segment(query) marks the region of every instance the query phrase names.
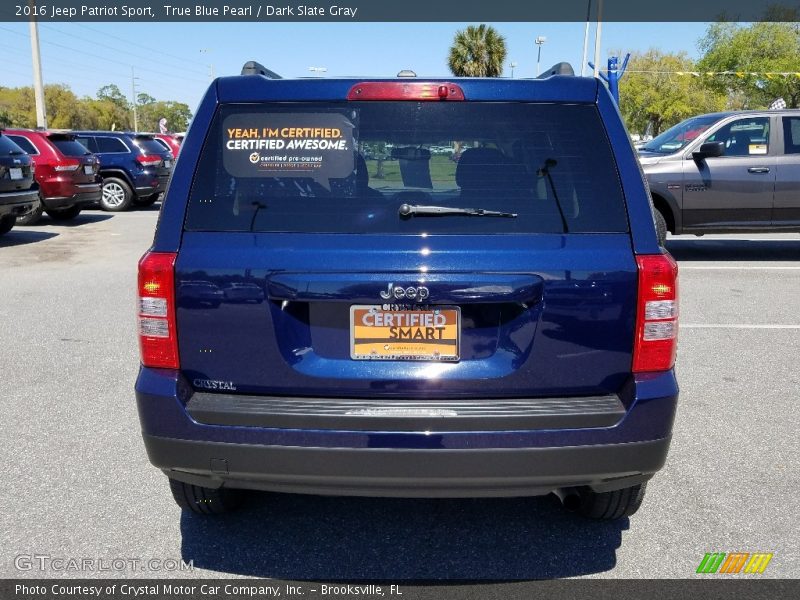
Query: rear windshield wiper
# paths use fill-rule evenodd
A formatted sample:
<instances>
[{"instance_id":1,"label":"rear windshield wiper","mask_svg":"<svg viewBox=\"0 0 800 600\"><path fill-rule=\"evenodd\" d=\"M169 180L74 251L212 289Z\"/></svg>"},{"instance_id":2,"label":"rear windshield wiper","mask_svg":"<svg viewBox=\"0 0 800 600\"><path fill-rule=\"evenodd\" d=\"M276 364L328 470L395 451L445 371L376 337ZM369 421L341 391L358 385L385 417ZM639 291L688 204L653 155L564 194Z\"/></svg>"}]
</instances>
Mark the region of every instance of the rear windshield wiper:
<instances>
[{"instance_id":1,"label":"rear windshield wiper","mask_svg":"<svg viewBox=\"0 0 800 600\"><path fill-rule=\"evenodd\" d=\"M250 204L253 208L253 214L251 219L249 232L253 232L256 219L261 209L266 209L267 205L262 203L258 201L255 201Z\"/></svg>"},{"instance_id":2,"label":"rear windshield wiper","mask_svg":"<svg viewBox=\"0 0 800 600\"><path fill-rule=\"evenodd\" d=\"M564 231L564 233L569 233L568 225L563 208L557 193L550 170L553 167L557 166L557 161L551 158L547 158L544 165L539 171L539 175L545 177L549 183L551 189L555 200Z\"/></svg>"},{"instance_id":3,"label":"rear windshield wiper","mask_svg":"<svg viewBox=\"0 0 800 600\"><path fill-rule=\"evenodd\" d=\"M504 212L474 208L466 208L439 206L426 206L403 204L399 207L399 216L406 218L413 216L446 216L455 215L485 217L493 217L514 218L518 217L517 213Z\"/></svg>"}]
</instances>

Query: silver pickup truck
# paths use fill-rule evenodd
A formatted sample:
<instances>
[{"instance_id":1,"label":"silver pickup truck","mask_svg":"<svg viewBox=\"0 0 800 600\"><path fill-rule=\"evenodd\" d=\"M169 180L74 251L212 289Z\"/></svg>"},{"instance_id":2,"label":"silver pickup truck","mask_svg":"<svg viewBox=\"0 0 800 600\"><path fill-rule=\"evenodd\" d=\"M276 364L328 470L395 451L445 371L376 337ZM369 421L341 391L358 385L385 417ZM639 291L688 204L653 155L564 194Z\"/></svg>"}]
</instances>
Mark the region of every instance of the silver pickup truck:
<instances>
[{"instance_id":1,"label":"silver pickup truck","mask_svg":"<svg viewBox=\"0 0 800 600\"><path fill-rule=\"evenodd\" d=\"M772 110L716 113L693 117L674 126L639 149L639 158L650 187L655 210L655 216L660 233L687 234L781 231L785 232L800 231L800 110Z\"/></svg>"}]
</instances>

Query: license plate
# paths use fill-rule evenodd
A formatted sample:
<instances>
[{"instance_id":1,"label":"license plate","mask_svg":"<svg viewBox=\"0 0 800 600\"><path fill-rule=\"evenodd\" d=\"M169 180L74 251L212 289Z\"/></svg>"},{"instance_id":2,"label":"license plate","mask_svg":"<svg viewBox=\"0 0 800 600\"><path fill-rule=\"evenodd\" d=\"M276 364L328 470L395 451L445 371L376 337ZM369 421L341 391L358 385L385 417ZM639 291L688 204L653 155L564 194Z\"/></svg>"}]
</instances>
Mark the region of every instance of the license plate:
<instances>
[{"instance_id":1,"label":"license plate","mask_svg":"<svg viewBox=\"0 0 800 600\"><path fill-rule=\"evenodd\" d=\"M350 350L351 358L355 360L394 360L452 362L459 360L461 327L460 320L460 309L456 307L437 307L422 309L394 310L378 305L357 305L350 308L350 333L351 341Z\"/></svg>"},{"instance_id":2,"label":"license plate","mask_svg":"<svg viewBox=\"0 0 800 600\"><path fill-rule=\"evenodd\" d=\"M165 168L171 168L172 166L172 161L168 160L165 160L164 163Z\"/></svg>"},{"instance_id":3,"label":"license plate","mask_svg":"<svg viewBox=\"0 0 800 600\"><path fill-rule=\"evenodd\" d=\"M11 180L19 180L23 179L23 173L22 168L10 168L9 171Z\"/></svg>"},{"instance_id":4,"label":"license plate","mask_svg":"<svg viewBox=\"0 0 800 600\"><path fill-rule=\"evenodd\" d=\"M93 166L89 165L85 165L87 166L84 166L84 171L86 175L92 175L94 172Z\"/></svg>"}]
</instances>

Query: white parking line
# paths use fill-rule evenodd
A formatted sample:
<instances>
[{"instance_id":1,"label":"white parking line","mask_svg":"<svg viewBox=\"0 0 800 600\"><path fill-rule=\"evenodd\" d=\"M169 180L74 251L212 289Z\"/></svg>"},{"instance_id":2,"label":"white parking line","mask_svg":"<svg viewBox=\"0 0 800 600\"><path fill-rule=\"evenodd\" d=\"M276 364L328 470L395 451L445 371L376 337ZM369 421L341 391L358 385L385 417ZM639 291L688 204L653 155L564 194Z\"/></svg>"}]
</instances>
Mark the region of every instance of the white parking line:
<instances>
[{"instance_id":1,"label":"white parking line","mask_svg":"<svg viewBox=\"0 0 800 600\"><path fill-rule=\"evenodd\" d=\"M771 329L775 330L779 329L796 330L800 330L800 325L780 324L680 324L678 329Z\"/></svg>"},{"instance_id":2,"label":"white parking line","mask_svg":"<svg viewBox=\"0 0 800 600\"><path fill-rule=\"evenodd\" d=\"M679 271L692 270L800 270L800 266L731 266L699 265L685 265L679 262Z\"/></svg>"},{"instance_id":3,"label":"white parking line","mask_svg":"<svg viewBox=\"0 0 800 600\"><path fill-rule=\"evenodd\" d=\"M707 242L715 241L718 242L725 241L733 243L745 241L748 242L760 242L764 241L779 242L795 242L799 240L795 234L790 233L783 237L751 237L737 236L733 234L713 234L704 236L702 241L696 236L689 235L679 236L669 235L666 241L682 242L692 242L703 245Z\"/></svg>"}]
</instances>

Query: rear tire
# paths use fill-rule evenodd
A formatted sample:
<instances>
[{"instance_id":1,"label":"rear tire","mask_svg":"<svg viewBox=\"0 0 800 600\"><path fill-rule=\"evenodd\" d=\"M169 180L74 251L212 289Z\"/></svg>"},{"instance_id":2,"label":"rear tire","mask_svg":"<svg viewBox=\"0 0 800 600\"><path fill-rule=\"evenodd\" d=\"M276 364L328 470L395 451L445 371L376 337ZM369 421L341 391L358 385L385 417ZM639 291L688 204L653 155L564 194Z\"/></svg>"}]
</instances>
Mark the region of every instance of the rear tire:
<instances>
[{"instance_id":1,"label":"rear tire","mask_svg":"<svg viewBox=\"0 0 800 600\"><path fill-rule=\"evenodd\" d=\"M594 519L612 520L632 516L640 507L644 498L646 490L646 482L634 486L608 492L595 492L587 488L580 491L580 505L577 510L583 516Z\"/></svg>"},{"instance_id":2,"label":"rear tire","mask_svg":"<svg viewBox=\"0 0 800 600\"><path fill-rule=\"evenodd\" d=\"M26 215L16 217L16 225L28 226L35 225L39 221L42 216L44 209L41 200L36 208L31 212Z\"/></svg>"},{"instance_id":3,"label":"rear tire","mask_svg":"<svg viewBox=\"0 0 800 600\"><path fill-rule=\"evenodd\" d=\"M5 215L0 218L0 235L7 233L13 228L16 222L16 217L12 215Z\"/></svg>"},{"instance_id":4,"label":"rear tire","mask_svg":"<svg viewBox=\"0 0 800 600\"><path fill-rule=\"evenodd\" d=\"M129 209L133 201L133 193L129 184L120 178L112 177L108 177L103 179L102 193L100 201L101 208L106 211L113 212L121 212Z\"/></svg>"},{"instance_id":5,"label":"rear tire","mask_svg":"<svg viewBox=\"0 0 800 600\"><path fill-rule=\"evenodd\" d=\"M658 209L654 209L654 215L658 242L661 247L665 246L667 235L668 230L666 220L662 213Z\"/></svg>"},{"instance_id":6,"label":"rear tire","mask_svg":"<svg viewBox=\"0 0 800 600\"><path fill-rule=\"evenodd\" d=\"M189 510L197 514L208 515L222 514L234 509L240 505L243 498L243 492L239 490L226 488L208 488L182 482L169 478L170 488L177 505L184 509Z\"/></svg>"},{"instance_id":7,"label":"rear tire","mask_svg":"<svg viewBox=\"0 0 800 600\"><path fill-rule=\"evenodd\" d=\"M81 212L81 206L76 205L68 208L46 210L49 217L55 221L59 221L59 222L71 220L77 217Z\"/></svg>"},{"instance_id":8,"label":"rear tire","mask_svg":"<svg viewBox=\"0 0 800 600\"><path fill-rule=\"evenodd\" d=\"M158 199L161 193L156 193L148 196L136 198L133 203L138 207L147 207L153 205Z\"/></svg>"}]
</instances>

